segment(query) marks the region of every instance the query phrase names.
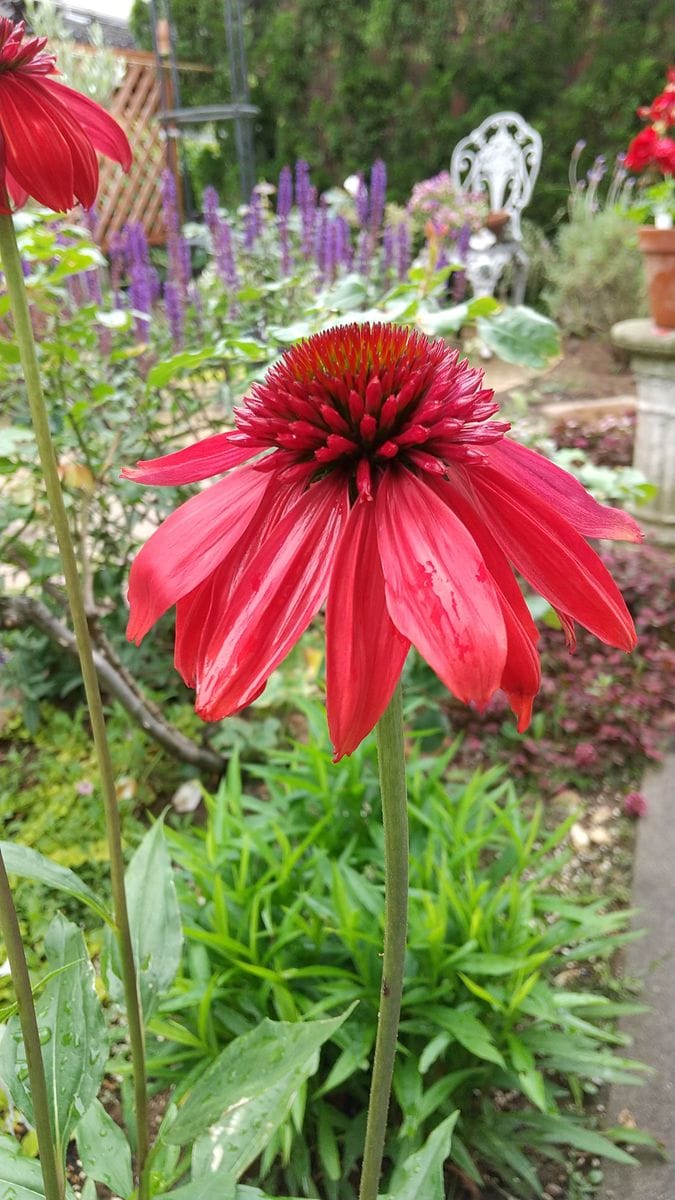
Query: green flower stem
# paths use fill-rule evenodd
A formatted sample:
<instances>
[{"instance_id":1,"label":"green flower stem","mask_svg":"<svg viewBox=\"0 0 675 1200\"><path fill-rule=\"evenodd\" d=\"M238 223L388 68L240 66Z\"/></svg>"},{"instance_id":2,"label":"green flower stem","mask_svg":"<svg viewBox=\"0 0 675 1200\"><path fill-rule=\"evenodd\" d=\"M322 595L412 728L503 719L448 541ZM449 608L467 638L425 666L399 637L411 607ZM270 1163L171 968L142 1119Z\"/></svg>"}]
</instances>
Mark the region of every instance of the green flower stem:
<instances>
[{"instance_id":1,"label":"green flower stem","mask_svg":"<svg viewBox=\"0 0 675 1200\"><path fill-rule=\"evenodd\" d=\"M0 928L5 944L23 1037L45 1194L46 1200L64 1200L64 1178L56 1153L51 1125L46 1080L36 1013L20 929L3 858L0 852Z\"/></svg>"},{"instance_id":2,"label":"green flower stem","mask_svg":"<svg viewBox=\"0 0 675 1200\"><path fill-rule=\"evenodd\" d=\"M377 1200L387 1123L403 987L406 944L408 898L408 822L401 687L399 683L388 707L376 727L385 847L385 925L383 967L380 1006L366 1132L359 1200Z\"/></svg>"},{"instance_id":3,"label":"green flower stem","mask_svg":"<svg viewBox=\"0 0 675 1200\"><path fill-rule=\"evenodd\" d=\"M106 822L116 929L123 979L134 1079L137 1138L137 1165L140 1182L139 1200L147 1198L147 1182L144 1178L144 1167L149 1147L149 1133L143 1021L124 886L124 867L119 814L112 766L99 687L75 554L59 479L56 460L42 388L18 246L11 216L0 214L0 258L3 265L21 359L33 426L40 457L46 490L58 543L80 661L100 775Z\"/></svg>"}]
</instances>

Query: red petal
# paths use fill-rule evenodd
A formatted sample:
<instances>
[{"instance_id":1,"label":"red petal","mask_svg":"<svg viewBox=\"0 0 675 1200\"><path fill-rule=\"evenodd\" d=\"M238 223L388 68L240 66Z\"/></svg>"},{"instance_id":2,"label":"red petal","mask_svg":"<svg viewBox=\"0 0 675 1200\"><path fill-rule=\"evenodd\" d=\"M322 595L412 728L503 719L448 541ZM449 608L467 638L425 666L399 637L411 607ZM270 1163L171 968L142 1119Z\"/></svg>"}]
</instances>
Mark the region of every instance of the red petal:
<instances>
[{"instance_id":1,"label":"red petal","mask_svg":"<svg viewBox=\"0 0 675 1200\"><path fill-rule=\"evenodd\" d=\"M127 136L118 123L98 104L86 96L55 80L44 81L42 86L49 89L50 93L58 99L76 120L85 132L95 149L107 157L119 163L126 172L130 169L132 161L132 151Z\"/></svg>"},{"instance_id":2,"label":"red petal","mask_svg":"<svg viewBox=\"0 0 675 1200\"><path fill-rule=\"evenodd\" d=\"M640 542L643 538L642 531L630 515L616 508L599 504L573 476L540 454L509 439L504 439L485 448L485 458L506 479L525 485L536 491L543 500L550 504L584 537Z\"/></svg>"},{"instance_id":3,"label":"red petal","mask_svg":"<svg viewBox=\"0 0 675 1200\"><path fill-rule=\"evenodd\" d=\"M482 555L499 596L507 635L507 654L500 686L506 692L512 709L518 718L518 731L523 733L529 724L533 701L540 688L541 676L539 655L536 648L539 634L509 563L481 517L472 506L469 500L450 483L440 480L430 484L454 511L474 539Z\"/></svg>"},{"instance_id":4,"label":"red petal","mask_svg":"<svg viewBox=\"0 0 675 1200\"><path fill-rule=\"evenodd\" d=\"M487 525L509 559L535 589L556 608L583 625L602 640L625 650L631 650L636 642L634 626L619 590L598 556L568 521L531 489L503 476L501 471L484 464L470 473L470 478L479 509Z\"/></svg>"},{"instance_id":5,"label":"red petal","mask_svg":"<svg viewBox=\"0 0 675 1200\"><path fill-rule=\"evenodd\" d=\"M9 171L5 171L5 182L7 189L15 207L20 208L24 206L29 198L27 191L18 184ZM0 209L1 212L6 210Z\"/></svg>"},{"instance_id":6,"label":"red petal","mask_svg":"<svg viewBox=\"0 0 675 1200\"><path fill-rule=\"evenodd\" d=\"M388 705L401 672L410 644L393 625L386 607L384 578L378 550L374 503L360 499L353 508L335 559L326 611L326 688L329 732L336 752L335 760L352 752L372 729Z\"/></svg>"},{"instance_id":7,"label":"red petal","mask_svg":"<svg viewBox=\"0 0 675 1200\"><path fill-rule=\"evenodd\" d=\"M411 641L450 690L462 701L485 704L500 684L506 658L507 639L499 599L476 544L459 519L431 488L406 470L388 469L379 485L375 501L378 525L378 541L385 581L387 605L392 620L402 634Z\"/></svg>"},{"instance_id":8,"label":"red petal","mask_svg":"<svg viewBox=\"0 0 675 1200\"><path fill-rule=\"evenodd\" d=\"M196 482L211 477L240 464L259 452L260 447L248 442L242 444L235 434L225 433L208 437L177 452L152 459L139 461L135 467L127 467L122 470L120 477L144 484L173 486Z\"/></svg>"},{"instance_id":9,"label":"red petal","mask_svg":"<svg viewBox=\"0 0 675 1200\"><path fill-rule=\"evenodd\" d=\"M179 600L176 607L175 666L188 686L194 687L201 670L202 659L211 639L212 631L221 620L236 586L254 556L282 518L303 493L304 485L278 486L273 476L264 505L260 505L247 528L245 539L237 543L223 561L206 580L187 596Z\"/></svg>"},{"instance_id":10,"label":"red petal","mask_svg":"<svg viewBox=\"0 0 675 1200\"><path fill-rule=\"evenodd\" d=\"M213 629L198 683L197 710L205 719L216 720L238 710L250 701L301 635L326 598L336 552L349 512L348 483L344 477L331 475L309 487L254 556L239 583L226 611Z\"/></svg>"},{"instance_id":11,"label":"red petal","mask_svg":"<svg viewBox=\"0 0 675 1200\"><path fill-rule=\"evenodd\" d=\"M0 74L0 128L4 137L6 168L22 189L39 202L56 211L66 211L75 205L73 163L69 142L58 125L51 120L51 107L43 103L40 92L15 75Z\"/></svg>"},{"instance_id":12,"label":"red petal","mask_svg":"<svg viewBox=\"0 0 675 1200\"><path fill-rule=\"evenodd\" d=\"M139 552L131 568L129 583L130 616L126 636L138 644L158 618L181 598L197 587L222 561L246 530L269 485L269 478L250 468L242 468L180 506L157 530Z\"/></svg>"}]
</instances>

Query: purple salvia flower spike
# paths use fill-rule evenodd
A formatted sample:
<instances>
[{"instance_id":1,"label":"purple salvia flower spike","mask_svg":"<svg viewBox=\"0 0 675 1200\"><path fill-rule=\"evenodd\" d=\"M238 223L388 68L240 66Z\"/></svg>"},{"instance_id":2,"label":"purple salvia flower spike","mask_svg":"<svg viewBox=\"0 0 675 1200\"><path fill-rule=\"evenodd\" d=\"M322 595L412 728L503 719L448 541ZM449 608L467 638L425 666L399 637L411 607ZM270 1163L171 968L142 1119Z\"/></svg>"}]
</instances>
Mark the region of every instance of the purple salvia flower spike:
<instances>
[{"instance_id":1,"label":"purple salvia flower spike","mask_svg":"<svg viewBox=\"0 0 675 1200\"><path fill-rule=\"evenodd\" d=\"M371 168L370 185L370 199L368 223L373 234L380 228L384 214L386 196L387 176L386 165L382 159L377 159Z\"/></svg>"},{"instance_id":2,"label":"purple salvia flower spike","mask_svg":"<svg viewBox=\"0 0 675 1200\"><path fill-rule=\"evenodd\" d=\"M398 279L402 281L406 279L411 263L411 240L409 228L405 221L399 225L397 232L397 242L396 251L397 271Z\"/></svg>"},{"instance_id":3,"label":"purple salvia flower spike","mask_svg":"<svg viewBox=\"0 0 675 1200\"><path fill-rule=\"evenodd\" d=\"M290 213L293 201L293 182L292 173L290 168L287 164L281 170L279 175L277 197L277 216L282 220L286 220Z\"/></svg>"},{"instance_id":4,"label":"purple salvia flower spike","mask_svg":"<svg viewBox=\"0 0 675 1200\"><path fill-rule=\"evenodd\" d=\"M369 206L368 193L368 189L362 176L363 175L359 175L359 183L355 197L355 205L358 224L363 228L368 224L368 210Z\"/></svg>"}]
</instances>

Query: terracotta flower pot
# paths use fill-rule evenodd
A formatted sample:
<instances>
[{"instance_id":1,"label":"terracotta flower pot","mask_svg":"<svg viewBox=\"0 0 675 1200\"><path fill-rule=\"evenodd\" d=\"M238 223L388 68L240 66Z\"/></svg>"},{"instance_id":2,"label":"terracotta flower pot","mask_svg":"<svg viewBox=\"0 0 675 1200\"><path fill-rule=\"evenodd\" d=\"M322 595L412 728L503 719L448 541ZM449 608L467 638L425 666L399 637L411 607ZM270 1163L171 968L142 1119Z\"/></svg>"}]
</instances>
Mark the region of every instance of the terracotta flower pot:
<instances>
[{"instance_id":1,"label":"terracotta flower pot","mask_svg":"<svg viewBox=\"0 0 675 1200\"><path fill-rule=\"evenodd\" d=\"M651 314L656 325L670 329L675 328L675 229L661 229L646 226L639 229L639 245L644 258Z\"/></svg>"}]
</instances>

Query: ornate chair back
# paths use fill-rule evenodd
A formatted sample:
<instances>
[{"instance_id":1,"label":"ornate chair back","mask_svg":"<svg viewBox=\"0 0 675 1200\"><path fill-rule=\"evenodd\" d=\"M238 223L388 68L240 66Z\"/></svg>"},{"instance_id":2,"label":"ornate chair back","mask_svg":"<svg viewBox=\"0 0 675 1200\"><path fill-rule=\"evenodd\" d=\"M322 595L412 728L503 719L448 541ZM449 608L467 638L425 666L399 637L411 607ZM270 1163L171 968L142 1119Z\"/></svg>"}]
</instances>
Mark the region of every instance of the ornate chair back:
<instances>
[{"instance_id":1,"label":"ornate chair back","mask_svg":"<svg viewBox=\"0 0 675 1200\"><path fill-rule=\"evenodd\" d=\"M453 182L467 192L487 190L491 211L504 210L509 212L511 219L511 235L517 242L521 240L520 214L529 202L540 167L542 154L542 138L518 113L502 112L485 119L474 131L460 141L453 151L450 171Z\"/></svg>"}]
</instances>

